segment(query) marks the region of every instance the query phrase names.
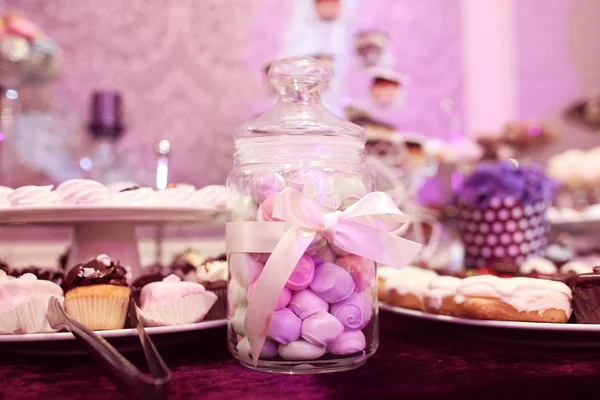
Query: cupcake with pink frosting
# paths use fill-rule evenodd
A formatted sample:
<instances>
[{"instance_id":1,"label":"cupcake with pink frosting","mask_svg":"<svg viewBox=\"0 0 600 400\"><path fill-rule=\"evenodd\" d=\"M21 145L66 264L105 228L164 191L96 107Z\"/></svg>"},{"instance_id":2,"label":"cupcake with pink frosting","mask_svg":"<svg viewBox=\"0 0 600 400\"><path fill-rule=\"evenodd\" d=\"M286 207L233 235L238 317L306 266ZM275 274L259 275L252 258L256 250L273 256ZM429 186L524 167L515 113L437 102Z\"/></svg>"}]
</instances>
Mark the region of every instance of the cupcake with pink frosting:
<instances>
[{"instance_id":1,"label":"cupcake with pink frosting","mask_svg":"<svg viewBox=\"0 0 600 400\"><path fill-rule=\"evenodd\" d=\"M208 312L217 300L217 295L205 289L203 285L197 283L182 281L177 275L170 275L161 281L151 283L143 287L140 297L139 316L144 326L180 325L198 322L204 319Z\"/></svg>"},{"instance_id":2,"label":"cupcake with pink frosting","mask_svg":"<svg viewBox=\"0 0 600 400\"><path fill-rule=\"evenodd\" d=\"M27 273L18 278L8 277L4 271L0 270L0 334L36 333L53 331L49 325L47 318L48 301L52 297L56 297L63 302L63 291L57 284L48 281L38 280L35 275Z\"/></svg>"}]
</instances>

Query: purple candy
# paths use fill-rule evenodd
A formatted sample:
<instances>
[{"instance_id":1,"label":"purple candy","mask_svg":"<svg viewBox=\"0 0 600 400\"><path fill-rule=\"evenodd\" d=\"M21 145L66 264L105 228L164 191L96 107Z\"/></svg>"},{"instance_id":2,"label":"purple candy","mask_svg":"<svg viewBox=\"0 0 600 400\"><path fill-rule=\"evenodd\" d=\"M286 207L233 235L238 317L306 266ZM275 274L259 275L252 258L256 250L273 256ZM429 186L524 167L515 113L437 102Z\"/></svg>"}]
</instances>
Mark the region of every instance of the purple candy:
<instances>
[{"instance_id":1,"label":"purple candy","mask_svg":"<svg viewBox=\"0 0 600 400\"><path fill-rule=\"evenodd\" d=\"M321 311L327 312L329 307L327 302L320 297L311 290L309 289L305 289L294 293L289 304L290 309L301 319L303 320Z\"/></svg>"},{"instance_id":2,"label":"purple candy","mask_svg":"<svg viewBox=\"0 0 600 400\"><path fill-rule=\"evenodd\" d=\"M286 187L284 178L278 173L271 171L267 171L256 174L249 183L247 190L257 204L263 203L269 195L279 192Z\"/></svg>"},{"instance_id":3,"label":"purple candy","mask_svg":"<svg viewBox=\"0 0 600 400\"><path fill-rule=\"evenodd\" d=\"M309 286L313 279L315 270L315 266L313 261L308 255L303 255L298 262L295 267L292 273L288 279L286 285L289 289L297 291L305 289Z\"/></svg>"},{"instance_id":4,"label":"purple candy","mask_svg":"<svg viewBox=\"0 0 600 400\"><path fill-rule=\"evenodd\" d=\"M301 329L302 321L290 310L286 308L273 312L268 331L268 336L281 344L287 344L299 339L301 334Z\"/></svg>"},{"instance_id":5,"label":"purple candy","mask_svg":"<svg viewBox=\"0 0 600 400\"><path fill-rule=\"evenodd\" d=\"M286 287L284 287L278 299L275 309L276 310L282 309L288 305L291 299L291 290ZM247 299L249 303L255 290L256 284L256 282L249 287L247 294Z\"/></svg>"},{"instance_id":6,"label":"purple candy","mask_svg":"<svg viewBox=\"0 0 600 400\"><path fill-rule=\"evenodd\" d=\"M370 303L365 296L359 294L354 292L346 299L331 305L330 311L332 315L339 320L346 330L356 330L363 329L369 322L372 316L372 308Z\"/></svg>"},{"instance_id":7,"label":"purple candy","mask_svg":"<svg viewBox=\"0 0 600 400\"><path fill-rule=\"evenodd\" d=\"M252 255L255 259L256 260L264 264L267 262L269 257L270 257L271 253L251 253Z\"/></svg>"},{"instance_id":8,"label":"purple candy","mask_svg":"<svg viewBox=\"0 0 600 400\"><path fill-rule=\"evenodd\" d=\"M338 355L346 355L363 351L366 347L366 339L364 334L359 330L354 331L346 331L340 334L332 343L327 346L327 351L333 354Z\"/></svg>"},{"instance_id":9,"label":"purple candy","mask_svg":"<svg viewBox=\"0 0 600 400\"><path fill-rule=\"evenodd\" d=\"M315 345L320 345L325 346L334 341L344 330L344 328L339 320L332 315L324 311L322 311L304 320L302 323L301 335L303 339Z\"/></svg>"},{"instance_id":10,"label":"purple candy","mask_svg":"<svg viewBox=\"0 0 600 400\"><path fill-rule=\"evenodd\" d=\"M333 303L340 301L350 296L354 292L355 285L351 275L344 269L332 263L327 263L327 262L315 268L315 275L310 287L314 292L328 302Z\"/></svg>"},{"instance_id":11,"label":"purple candy","mask_svg":"<svg viewBox=\"0 0 600 400\"><path fill-rule=\"evenodd\" d=\"M278 343L275 342L267 338L265 341L259 357L262 358L271 358L276 356L277 354ZM249 342L247 337L243 337L237 344L236 349L240 358L245 359L252 359Z\"/></svg>"},{"instance_id":12,"label":"purple candy","mask_svg":"<svg viewBox=\"0 0 600 400\"><path fill-rule=\"evenodd\" d=\"M325 262L334 263L338 256L326 242L326 244L318 248L311 257L316 265L324 264Z\"/></svg>"},{"instance_id":13,"label":"purple candy","mask_svg":"<svg viewBox=\"0 0 600 400\"><path fill-rule=\"evenodd\" d=\"M242 287L247 288L253 283L254 283L262 271L264 264L248 253L230 253L230 267L232 279L236 279Z\"/></svg>"}]
</instances>

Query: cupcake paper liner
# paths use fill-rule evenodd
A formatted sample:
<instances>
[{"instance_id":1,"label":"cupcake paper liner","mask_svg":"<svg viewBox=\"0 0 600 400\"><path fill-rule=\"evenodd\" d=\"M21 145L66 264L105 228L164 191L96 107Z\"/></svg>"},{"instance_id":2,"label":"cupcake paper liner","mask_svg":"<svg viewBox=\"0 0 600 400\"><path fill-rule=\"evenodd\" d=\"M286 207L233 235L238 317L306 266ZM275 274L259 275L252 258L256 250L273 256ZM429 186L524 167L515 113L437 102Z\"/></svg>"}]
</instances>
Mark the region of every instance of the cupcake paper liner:
<instances>
[{"instance_id":1,"label":"cupcake paper liner","mask_svg":"<svg viewBox=\"0 0 600 400\"><path fill-rule=\"evenodd\" d=\"M185 296L175 301L151 310L142 310L138 307L138 313L141 321L144 326L155 326L178 325L194 323L202 320L217 301L217 295L209 291L202 293Z\"/></svg>"},{"instance_id":2,"label":"cupcake paper liner","mask_svg":"<svg viewBox=\"0 0 600 400\"><path fill-rule=\"evenodd\" d=\"M463 203L459 202L459 231L466 249L465 262L467 268L485 267L497 262L507 264L519 265L529 258L537 256L543 256L547 240L546 236L548 228L545 216L547 205L542 202L530 205L519 204L512 198L501 199L497 198L490 201L490 207L483 209L473 209L468 207Z\"/></svg>"},{"instance_id":3,"label":"cupcake paper liner","mask_svg":"<svg viewBox=\"0 0 600 400\"><path fill-rule=\"evenodd\" d=\"M49 324L47 318L48 303L50 298L56 296L44 295L36 295L30 297L22 303L14 310L0 314L0 334L7 334L24 333L22 334L34 333L55 332L56 330L52 329ZM64 297L60 296L59 299L62 304Z\"/></svg>"},{"instance_id":4,"label":"cupcake paper liner","mask_svg":"<svg viewBox=\"0 0 600 400\"><path fill-rule=\"evenodd\" d=\"M99 330L122 329L124 326L127 313L129 297L115 295L113 296L104 294L100 295L91 294L87 296L67 297L65 301L66 310L71 317L84 325L88 328L94 330Z\"/></svg>"}]
</instances>

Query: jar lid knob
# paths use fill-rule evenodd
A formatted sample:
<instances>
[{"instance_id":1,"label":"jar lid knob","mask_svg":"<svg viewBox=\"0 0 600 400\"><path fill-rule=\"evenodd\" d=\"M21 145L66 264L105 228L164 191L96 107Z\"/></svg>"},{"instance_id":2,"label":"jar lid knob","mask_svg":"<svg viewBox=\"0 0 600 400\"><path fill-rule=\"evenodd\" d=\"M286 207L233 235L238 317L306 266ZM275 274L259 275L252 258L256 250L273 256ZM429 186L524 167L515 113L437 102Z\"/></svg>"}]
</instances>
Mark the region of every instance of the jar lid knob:
<instances>
[{"instance_id":1,"label":"jar lid knob","mask_svg":"<svg viewBox=\"0 0 600 400\"><path fill-rule=\"evenodd\" d=\"M331 77L331 72L327 65L315 59L308 57L289 57L277 61L270 67L268 76L271 83L279 93L283 100L294 101L301 101L320 93L327 85Z\"/></svg>"}]
</instances>

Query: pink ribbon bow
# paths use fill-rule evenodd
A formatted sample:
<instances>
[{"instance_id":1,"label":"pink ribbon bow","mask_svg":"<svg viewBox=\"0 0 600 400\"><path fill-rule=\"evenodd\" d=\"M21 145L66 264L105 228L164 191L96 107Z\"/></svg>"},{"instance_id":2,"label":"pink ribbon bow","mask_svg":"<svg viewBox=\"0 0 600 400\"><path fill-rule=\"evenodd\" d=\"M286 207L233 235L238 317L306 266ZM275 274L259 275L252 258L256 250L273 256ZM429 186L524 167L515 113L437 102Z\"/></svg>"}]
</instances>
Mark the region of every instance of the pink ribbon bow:
<instances>
[{"instance_id":1,"label":"pink ribbon bow","mask_svg":"<svg viewBox=\"0 0 600 400\"><path fill-rule=\"evenodd\" d=\"M309 197L292 188L286 188L276 195L272 217L283 222L264 222L250 221L228 222L226 228L226 239L229 252L248 252L271 253L258 280L246 314L245 328L255 366L258 361L278 298L297 263L318 234L322 235L327 241L340 249L395 268L402 268L414 258L421 248L421 244L393 235L408 219L397 207L391 198L385 193L375 192L368 194L346 210L326 213Z\"/></svg>"}]
</instances>

